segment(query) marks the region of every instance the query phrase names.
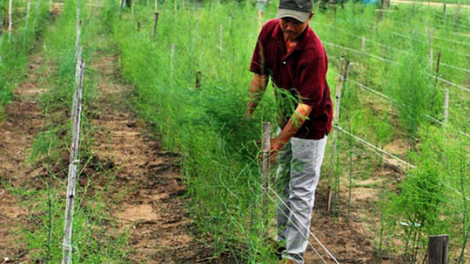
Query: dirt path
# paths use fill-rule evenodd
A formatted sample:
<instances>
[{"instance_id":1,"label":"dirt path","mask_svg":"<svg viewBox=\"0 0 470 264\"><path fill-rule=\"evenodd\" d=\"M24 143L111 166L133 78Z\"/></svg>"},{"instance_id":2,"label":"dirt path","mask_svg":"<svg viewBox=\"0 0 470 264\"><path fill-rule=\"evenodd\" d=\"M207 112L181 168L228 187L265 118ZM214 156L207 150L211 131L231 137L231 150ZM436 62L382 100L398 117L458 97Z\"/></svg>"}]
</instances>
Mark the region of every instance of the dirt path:
<instances>
[{"instance_id":1,"label":"dirt path","mask_svg":"<svg viewBox=\"0 0 470 264\"><path fill-rule=\"evenodd\" d=\"M101 43L102 47L91 54L90 69L95 72L96 89L98 94L96 102L93 106L97 111L93 119L93 124L97 127L93 136L95 143L91 150L101 161L106 160L117 174L114 185L115 189L114 197L118 201L112 214L118 221L120 228L129 230L130 234L129 242L135 250L131 258L134 263L172 263L176 264L193 263L205 263L204 259L208 259L211 252L208 248L194 238L190 232L192 222L188 217L188 210L183 204L186 200L180 196L186 192L178 167L171 166L171 161L178 158L176 154L161 151L158 142L151 139L150 134L143 123L128 108L128 99L133 88L123 82L119 74L118 65L118 59L103 36L97 36L95 42Z\"/></svg>"},{"instance_id":2,"label":"dirt path","mask_svg":"<svg viewBox=\"0 0 470 264\"><path fill-rule=\"evenodd\" d=\"M23 256L26 252L21 243L17 240L20 224L25 222L29 212L28 208L21 205L17 196L13 195L11 191L7 190L8 186L14 187L18 192L21 187L29 185L36 180L42 169L29 165L28 160L29 155L28 151L31 146L36 135L42 129L44 116L38 98L43 91L40 87L41 77L45 74L41 66L43 63L38 51L29 58L29 71L27 79L14 90L14 99L11 104L6 107L7 120L0 125L0 179L2 184L0 186L0 257L3 262L6 258L14 260Z\"/></svg>"}]
</instances>

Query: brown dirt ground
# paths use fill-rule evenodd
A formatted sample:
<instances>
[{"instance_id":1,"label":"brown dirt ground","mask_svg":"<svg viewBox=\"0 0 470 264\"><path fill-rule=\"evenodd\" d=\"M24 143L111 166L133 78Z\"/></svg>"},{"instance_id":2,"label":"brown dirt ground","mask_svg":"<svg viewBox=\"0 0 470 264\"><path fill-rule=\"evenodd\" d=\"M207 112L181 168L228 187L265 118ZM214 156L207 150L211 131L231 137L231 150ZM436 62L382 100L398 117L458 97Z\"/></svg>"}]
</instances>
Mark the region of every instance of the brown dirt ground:
<instances>
[{"instance_id":1,"label":"brown dirt ground","mask_svg":"<svg viewBox=\"0 0 470 264\"><path fill-rule=\"evenodd\" d=\"M378 240L379 216L375 209L380 197L380 193L377 187L388 182L394 182L399 179L401 174L395 170L393 166L387 166L386 164L376 169L373 177L364 180L356 179L351 195L351 211L349 224L346 220L348 194L349 196L348 184L343 176L340 189L341 205L341 217L336 217L331 213L326 212L327 196L328 196L327 181L326 177L321 181L317 190L314 209L311 224L311 231L318 239L330 252L335 257L339 263L377 263L378 259L376 251L377 241ZM328 255L324 249L318 244L314 238L310 237L309 241L319 254L314 251L311 246L308 247L305 256L306 264L323 262L317 255L321 255L327 263L335 263ZM397 256L390 255L386 252L382 252L381 263L403 263ZM328 162L324 162L324 166L328 166ZM389 188L394 189L393 183ZM353 177L357 176L353 172Z\"/></svg>"},{"instance_id":2,"label":"brown dirt ground","mask_svg":"<svg viewBox=\"0 0 470 264\"><path fill-rule=\"evenodd\" d=\"M6 187L11 186L15 188L22 186L34 186L42 169L28 163L28 150L31 146L35 135L39 132L42 127L44 117L37 96L45 90L40 89L38 84L42 76L42 72L39 68L42 62L40 57L35 53L29 60L30 70L26 80L15 89L13 102L6 107L7 119L0 126L0 170L0 179L2 184L0 186L0 257L3 262L7 259L14 260L20 258L26 254L18 234L19 229L21 224L25 224L26 218L30 213L27 207L22 206L17 196L13 195Z\"/></svg>"},{"instance_id":3,"label":"brown dirt ground","mask_svg":"<svg viewBox=\"0 0 470 264\"><path fill-rule=\"evenodd\" d=\"M193 225L188 213L188 209L184 204L187 200L181 196L186 193L186 188L182 183L181 174L178 167L172 165L178 157L178 154L162 151L158 142L153 139L144 122L138 119L127 106L133 87L123 82L119 74L118 63L118 57L107 51L100 50L91 55L92 60L89 64L95 76L97 91L97 99L92 108L98 109L94 115L93 122L96 131L93 136L95 142L91 152L101 160L112 161L114 170L118 172L113 188L115 197L123 196L116 205L112 216L118 220L120 228L130 232L130 243L133 249L131 257L133 263L172 263L176 264L193 263L206 263L211 260L212 250L192 234Z\"/></svg>"}]
</instances>

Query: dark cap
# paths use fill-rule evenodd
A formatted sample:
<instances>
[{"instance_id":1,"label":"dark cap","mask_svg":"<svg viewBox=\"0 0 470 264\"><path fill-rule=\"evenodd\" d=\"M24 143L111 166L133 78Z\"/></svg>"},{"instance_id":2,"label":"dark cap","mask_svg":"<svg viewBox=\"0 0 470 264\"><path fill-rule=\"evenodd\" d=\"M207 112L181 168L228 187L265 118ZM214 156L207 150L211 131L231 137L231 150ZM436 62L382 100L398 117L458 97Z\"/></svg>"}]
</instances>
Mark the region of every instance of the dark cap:
<instances>
[{"instance_id":1,"label":"dark cap","mask_svg":"<svg viewBox=\"0 0 470 264\"><path fill-rule=\"evenodd\" d=\"M312 0L281 0L278 9L277 18L280 18L291 17L302 22L305 22L309 17L309 16L313 9L313 4Z\"/></svg>"}]
</instances>

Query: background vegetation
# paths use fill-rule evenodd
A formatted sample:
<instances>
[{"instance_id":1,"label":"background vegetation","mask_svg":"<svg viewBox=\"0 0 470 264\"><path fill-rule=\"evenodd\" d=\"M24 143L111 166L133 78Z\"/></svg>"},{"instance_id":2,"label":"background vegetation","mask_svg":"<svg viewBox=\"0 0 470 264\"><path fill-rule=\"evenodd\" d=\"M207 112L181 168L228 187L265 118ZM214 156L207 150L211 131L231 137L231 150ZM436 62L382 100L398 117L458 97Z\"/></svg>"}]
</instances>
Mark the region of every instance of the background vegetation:
<instances>
[{"instance_id":1,"label":"background vegetation","mask_svg":"<svg viewBox=\"0 0 470 264\"><path fill-rule=\"evenodd\" d=\"M446 233L451 235L451 255L459 263L464 263L470 230L468 202L470 131L470 70L469 37L470 22L468 10L448 7L446 11L421 5L395 6L384 10L351 2L344 6L322 10L315 6L315 14L311 26L323 41L330 60L328 79L334 97L344 59L352 62L348 79L342 86L341 114L338 126L347 133L339 132L334 160L330 143L324 163L322 185L330 184L336 192L335 213L338 220L349 217L351 200L341 190L350 189L369 178L382 193L380 201L375 204L375 216L381 221L370 225L370 231L380 234L374 242L379 262L383 250L402 257L406 261L412 262L425 260L428 235ZM182 154L180 164L189 189L191 215L196 221L200 236L204 236L214 243L215 255L229 252L241 263L271 263L275 260L266 242L272 233L276 197L271 194L267 207L262 203L260 165L257 159L262 122L269 121L275 125L275 113L279 109L270 86L252 121L244 118L250 79L249 64L260 26L253 1L232 2L171 0L158 2L159 18L155 38L153 34L154 3L136 0L133 8L121 9L116 1L109 0L99 20L88 7L82 14L86 57L90 49L100 49L92 40L98 31L107 33L119 54L122 73L126 80L136 86L132 102L138 112L153 128L167 149ZM76 260L93 263L124 261L128 247L125 232L108 236L102 223L108 217L101 212L113 203L98 193L90 198L85 189L76 212L74 236L77 250ZM60 66L52 78L53 93L41 99L45 108L55 113L70 108L75 66L75 1L68 0L58 21L45 35L44 46L52 61ZM25 203L48 213L34 217L44 224L40 230L25 230L29 247L37 250L38 258L57 263L59 257L64 204L59 200L64 172L51 170L43 181L47 189L34 191L34 196L43 198L39 204L25 198ZM19 30L10 39L4 33L0 40L3 62L0 75L0 102L6 103L11 97L11 90L24 69L27 51L33 38L29 30ZM50 167L61 162L59 153L66 148L68 124L64 118L50 116L31 151L33 162L41 162ZM414 166L391 163L399 170L404 171L403 179L379 176L386 165L397 159L405 160ZM444 123L444 95L447 88L450 94L449 119ZM277 1L268 5L262 21L275 17ZM352 134L378 147L373 151L346 134ZM91 140L86 137L82 153L84 161L93 157L86 149ZM93 102L93 82L86 87L86 101ZM85 118L85 135L89 135L92 127ZM20 198L28 195L25 190L13 190ZM441 55L437 82L435 76L439 51ZM200 88L196 87L197 71L201 71ZM384 150L394 156L375 155ZM98 175L113 173L103 170Z\"/></svg>"},{"instance_id":2,"label":"background vegetation","mask_svg":"<svg viewBox=\"0 0 470 264\"><path fill-rule=\"evenodd\" d=\"M470 28L467 11L455 8L445 11L417 5L401 6L381 11L372 6L349 3L343 8L317 10L311 25L323 41L330 58L329 81L334 94L342 56L352 62L348 82L344 85L339 126L400 158L412 163L417 168L408 170L402 184L392 188L394 179L385 179L380 184L385 191L384 200L376 206L383 216L380 226L386 227L376 246L402 254L411 260L425 258L427 234L451 233L453 256L463 256L467 238L466 184L468 172L468 135L469 96L469 92L439 80L435 86L435 72L438 51L442 53L439 76L463 87L468 87L468 37L463 32ZM153 6L139 0L133 10L119 10L113 2L108 2L108 27L113 32L121 57L121 64L125 78L136 86L136 104L142 116L156 125L156 130L169 149L183 153L182 163L192 199L191 207L201 231L212 236L217 249L231 251L243 262L270 263L265 242L267 226L263 225L260 209L260 168L253 159L256 149L252 148L254 140L260 138L261 121L273 121L273 113L277 110L270 90L256 113L256 118L247 129L243 117L251 75L248 68L259 27L254 4L250 2L220 4L210 1L201 7L190 1L168 1L158 6L159 18L156 36L152 41ZM339 155L365 155L375 158L353 162L343 159L333 160L326 158L323 177L336 177L337 191L365 178L375 178L384 161L345 136L340 134ZM442 126L444 89L450 89L451 99L449 122ZM402 237L406 248L394 248L391 237ZM276 6L273 2L267 9L264 19L275 17ZM195 89L196 71L202 71L202 88ZM347 184L345 177L349 170L356 172ZM391 148L405 141L400 150ZM418 228L403 228L403 222ZM339 216L346 211L337 205ZM221 28L223 49L219 49ZM137 31L138 20L144 26ZM362 49L362 37L366 45Z\"/></svg>"},{"instance_id":3,"label":"background vegetation","mask_svg":"<svg viewBox=\"0 0 470 264\"><path fill-rule=\"evenodd\" d=\"M9 35L8 30L8 9L9 1L2 1L0 5L0 11L2 15L2 27L0 33L0 121L4 118L3 110L5 106L12 98L12 91L20 82L24 78L26 71L28 52L33 49L36 38L40 35L44 28L49 23L43 23L50 18L45 1L38 0L31 1L28 16L27 2L14 2L14 9L20 11L12 13L13 32Z\"/></svg>"}]
</instances>

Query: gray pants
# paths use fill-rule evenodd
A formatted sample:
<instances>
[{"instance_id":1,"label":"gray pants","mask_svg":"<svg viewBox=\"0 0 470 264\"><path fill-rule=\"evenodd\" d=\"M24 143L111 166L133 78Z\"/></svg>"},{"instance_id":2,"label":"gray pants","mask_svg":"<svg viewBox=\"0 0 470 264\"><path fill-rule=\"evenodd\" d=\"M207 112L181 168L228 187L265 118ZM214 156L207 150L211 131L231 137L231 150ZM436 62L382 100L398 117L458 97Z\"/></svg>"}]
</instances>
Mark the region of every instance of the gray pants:
<instances>
[{"instance_id":1,"label":"gray pants","mask_svg":"<svg viewBox=\"0 0 470 264\"><path fill-rule=\"evenodd\" d=\"M323 160L327 138L326 134L322 140L312 140L296 138L292 138L281 150L278 156L279 166L276 177L276 187L283 200L279 205L277 209L277 219L278 232L277 241L282 244L285 243L286 250L283 253L283 257L294 260L300 264L304 264L303 257L304 253L308 245L308 241L311 215L314 203L315 190L319 181L321 165Z\"/></svg>"}]
</instances>

